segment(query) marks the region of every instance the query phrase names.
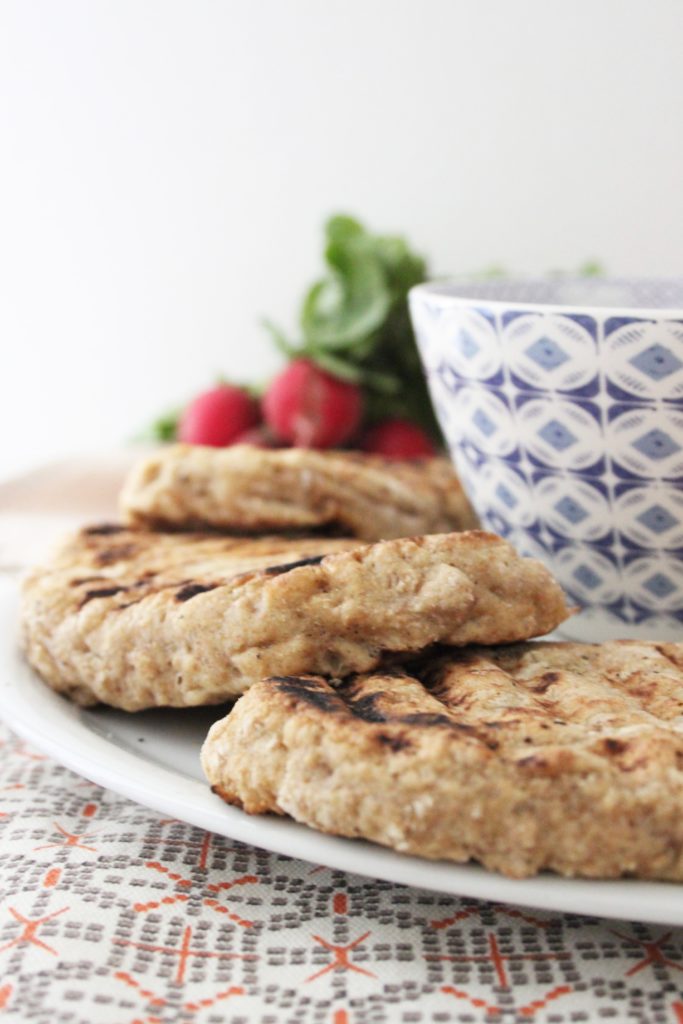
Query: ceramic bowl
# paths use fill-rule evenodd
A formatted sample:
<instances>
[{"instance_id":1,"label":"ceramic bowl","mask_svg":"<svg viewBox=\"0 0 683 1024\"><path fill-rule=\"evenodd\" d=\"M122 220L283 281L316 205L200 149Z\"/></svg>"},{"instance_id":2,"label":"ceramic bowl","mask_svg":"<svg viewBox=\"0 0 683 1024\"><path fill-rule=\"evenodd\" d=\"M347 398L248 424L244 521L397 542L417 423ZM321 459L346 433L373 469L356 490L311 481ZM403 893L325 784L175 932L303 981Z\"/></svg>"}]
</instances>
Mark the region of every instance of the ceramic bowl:
<instances>
[{"instance_id":1,"label":"ceramic bowl","mask_svg":"<svg viewBox=\"0 0 683 1024\"><path fill-rule=\"evenodd\" d=\"M604 280L598 278L419 285L410 292L411 314L434 406L458 471L484 527L509 539L521 553L545 561L581 612L563 626L563 636L588 641L624 637L683 641L683 279Z\"/></svg>"}]
</instances>

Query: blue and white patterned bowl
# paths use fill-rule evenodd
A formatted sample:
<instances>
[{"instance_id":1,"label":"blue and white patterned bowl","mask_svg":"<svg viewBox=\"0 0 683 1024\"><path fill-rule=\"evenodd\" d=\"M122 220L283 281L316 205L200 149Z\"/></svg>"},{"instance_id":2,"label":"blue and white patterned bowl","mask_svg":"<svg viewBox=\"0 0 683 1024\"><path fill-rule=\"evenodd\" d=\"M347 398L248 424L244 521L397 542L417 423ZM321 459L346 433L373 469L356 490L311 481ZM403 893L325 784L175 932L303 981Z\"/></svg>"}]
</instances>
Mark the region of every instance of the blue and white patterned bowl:
<instances>
[{"instance_id":1,"label":"blue and white patterned bowl","mask_svg":"<svg viewBox=\"0 0 683 1024\"><path fill-rule=\"evenodd\" d=\"M582 612L563 627L563 635L587 641L620 637L683 640L683 279L641 280L563 279L419 285L410 294L411 314L436 411L458 471L484 526L509 539L521 553L544 560Z\"/></svg>"}]
</instances>

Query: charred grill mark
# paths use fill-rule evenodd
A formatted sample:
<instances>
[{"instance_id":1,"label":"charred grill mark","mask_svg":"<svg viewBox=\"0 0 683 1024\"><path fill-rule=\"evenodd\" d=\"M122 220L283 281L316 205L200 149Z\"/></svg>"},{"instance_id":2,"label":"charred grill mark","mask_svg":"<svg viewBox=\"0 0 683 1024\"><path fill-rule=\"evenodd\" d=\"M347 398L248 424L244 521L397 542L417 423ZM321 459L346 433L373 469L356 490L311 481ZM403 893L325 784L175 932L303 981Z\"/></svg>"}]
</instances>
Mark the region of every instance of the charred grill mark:
<instances>
[{"instance_id":1,"label":"charred grill mark","mask_svg":"<svg viewBox=\"0 0 683 1024\"><path fill-rule=\"evenodd\" d=\"M378 691L353 700L349 704L349 708L352 713L364 721L374 723L381 723L389 721L389 716L386 715L375 706L378 699L385 695L383 691Z\"/></svg>"},{"instance_id":2,"label":"charred grill mark","mask_svg":"<svg viewBox=\"0 0 683 1024\"><path fill-rule=\"evenodd\" d=\"M128 588L124 586L114 586L110 587L88 590L81 601L79 607L81 608L90 601L97 598L101 598L110 597L127 590Z\"/></svg>"},{"instance_id":3,"label":"charred grill mark","mask_svg":"<svg viewBox=\"0 0 683 1024\"><path fill-rule=\"evenodd\" d=\"M179 602L184 602L190 600L198 595L212 590L216 588L218 584L207 584L191 583L180 588L175 595L175 599Z\"/></svg>"},{"instance_id":4,"label":"charred grill mark","mask_svg":"<svg viewBox=\"0 0 683 1024\"><path fill-rule=\"evenodd\" d=\"M662 645L656 644L655 648L662 657L680 673L682 667L680 661L665 648L672 646L670 645Z\"/></svg>"},{"instance_id":5,"label":"charred grill mark","mask_svg":"<svg viewBox=\"0 0 683 1024\"><path fill-rule=\"evenodd\" d=\"M340 712L340 701L333 693L328 691L323 685L312 679L295 676L274 676L269 680L276 685L279 692L308 704L320 711L329 712Z\"/></svg>"},{"instance_id":6,"label":"charred grill mark","mask_svg":"<svg viewBox=\"0 0 683 1024\"><path fill-rule=\"evenodd\" d=\"M445 728L472 737L485 745L493 751L499 747L499 741L490 738L472 725L456 721L452 718L444 714L423 712L400 716L397 720L402 723L424 728Z\"/></svg>"},{"instance_id":7,"label":"charred grill mark","mask_svg":"<svg viewBox=\"0 0 683 1024\"><path fill-rule=\"evenodd\" d=\"M101 566L106 566L121 560L130 558L137 550L137 546L131 543L114 546L98 552L95 556L96 563Z\"/></svg>"},{"instance_id":8,"label":"charred grill mark","mask_svg":"<svg viewBox=\"0 0 683 1024\"><path fill-rule=\"evenodd\" d=\"M604 748L607 753L613 755L618 755L624 753L628 748L628 743L617 739L608 738L604 740Z\"/></svg>"},{"instance_id":9,"label":"charred grill mark","mask_svg":"<svg viewBox=\"0 0 683 1024\"><path fill-rule=\"evenodd\" d=\"M490 739L481 733L473 726L458 722L444 714L424 712L394 715L389 712L384 712L377 708L376 703L384 695L384 691L378 691L349 702L349 710L354 715L369 723L394 723L410 727L425 728L446 728L453 731L470 736L485 744L491 750L497 749L499 745L497 740ZM382 736L386 736L390 734L378 734L378 740L388 743L388 739L382 740Z\"/></svg>"},{"instance_id":10,"label":"charred grill mark","mask_svg":"<svg viewBox=\"0 0 683 1024\"><path fill-rule=\"evenodd\" d=\"M448 688L447 674L449 665L443 656L443 651L440 645L431 645L417 655L413 667L413 674L422 684L428 690L440 699L440 694L447 692ZM468 657L459 652L462 662Z\"/></svg>"},{"instance_id":11,"label":"charred grill mark","mask_svg":"<svg viewBox=\"0 0 683 1024\"><path fill-rule=\"evenodd\" d=\"M101 575L93 575L95 576L84 577L71 580L69 585L72 587L79 586L106 579L106 577Z\"/></svg>"},{"instance_id":12,"label":"charred grill mark","mask_svg":"<svg viewBox=\"0 0 683 1024\"><path fill-rule=\"evenodd\" d=\"M121 611L159 594L175 590L179 587L179 582L155 584L152 577L156 574L147 574L120 589L129 595L130 599L121 604L116 605L112 610ZM199 593L217 588L218 584L208 585L199 585L187 584L181 580L180 585L182 590L189 590L193 587L197 588L193 593L180 600L187 600ZM176 593L174 598L178 599Z\"/></svg>"},{"instance_id":13,"label":"charred grill mark","mask_svg":"<svg viewBox=\"0 0 683 1024\"><path fill-rule=\"evenodd\" d=\"M127 588L128 591L138 591L138 595L132 595L132 599L116 606L115 611L118 611L126 609L141 602L152 594L166 588L149 589L149 580L144 578L138 580Z\"/></svg>"},{"instance_id":14,"label":"charred grill mark","mask_svg":"<svg viewBox=\"0 0 683 1024\"><path fill-rule=\"evenodd\" d=\"M83 529L84 534L88 536L105 536L125 532L127 528L118 524L104 523Z\"/></svg>"},{"instance_id":15,"label":"charred grill mark","mask_svg":"<svg viewBox=\"0 0 683 1024\"><path fill-rule=\"evenodd\" d=\"M474 727L460 723L454 721L446 715L437 713L421 712L400 716L399 720L403 723L411 725L431 727L438 726L443 726L457 729L461 731L472 733L475 732Z\"/></svg>"},{"instance_id":16,"label":"charred grill mark","mask_svg":"<svg viewBox=\"0 0 683 1024\"><path fill-rule=\"evenodd\" d=\"M325 555L319 555L306 558L292 562L267 567L264 571L266 575L280 575L301 567L319 565L322 561Z\"/></svg>"},{"instance_id":17,"label":"charred grill mark","mask_svg":"<svg viewBox=\"0 0 683 1024\"><path fill-rule=\"evenodd\" d=\"M322 689L321 684L317 680L310 677L297 676L293 675L284 675L282 676L274 676L270 677L271 681L277 683L280 687L286 685L295 686L302 689Z\"/></svg>"},{"instance_id":18,"label":"charred grill mark","mask_svg":"<svg viewBox=\"0 0 683 1024\"><path fill-rule=\"evenodd\" d=\"M547 671L540 677L538 682L532 686L533 692L543 694L554 684L560 680L560 673L556 671Z\"/></svg>"},{"instance_id":19,"label":"charred grill mark","mask_svg":"<svg viewBox=\"0 0 683 1024\"><path fill-rule=\"evenodd\" d=\"M377 741L383 746L387 747L393 752L399 752L403 750L410 749L412 745L410 740L406 736L400 735L391 735L380 731L376 736Z\"/></svg>"}]
</instances>

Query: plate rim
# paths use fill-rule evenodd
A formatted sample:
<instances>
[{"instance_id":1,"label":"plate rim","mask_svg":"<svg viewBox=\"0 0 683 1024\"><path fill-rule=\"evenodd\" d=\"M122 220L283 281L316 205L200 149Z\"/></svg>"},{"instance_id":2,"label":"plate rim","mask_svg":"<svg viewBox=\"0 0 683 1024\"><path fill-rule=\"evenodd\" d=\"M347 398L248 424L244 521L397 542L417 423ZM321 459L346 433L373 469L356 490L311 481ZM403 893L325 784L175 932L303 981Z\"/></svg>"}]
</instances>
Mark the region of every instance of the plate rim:
<instances>
[{"instance_id":1,"label":"plate rim","mask_svg":"<svg viewBox=\"0 0 683 1024\"><path fill-rule=\"evenodd\" d=\"M74 772L137 803L200 828L272 852L354 874L450 895L498 902L552 912L671 925L683 925L683 885L673 882L628 879L598 880L564 877L548 873L525 879L512 879L477 865L435 861L397 852L368 841L324 834L287 818L252 816L226 804L198 780L160 764L140 752L128 750L88 724L88 712L46 687L24 660L17 644L17 586L14 580L9 587L0 584L0 623L5 635L0 647L0 718L24 740Z\"/></svg>"}]
</instances>

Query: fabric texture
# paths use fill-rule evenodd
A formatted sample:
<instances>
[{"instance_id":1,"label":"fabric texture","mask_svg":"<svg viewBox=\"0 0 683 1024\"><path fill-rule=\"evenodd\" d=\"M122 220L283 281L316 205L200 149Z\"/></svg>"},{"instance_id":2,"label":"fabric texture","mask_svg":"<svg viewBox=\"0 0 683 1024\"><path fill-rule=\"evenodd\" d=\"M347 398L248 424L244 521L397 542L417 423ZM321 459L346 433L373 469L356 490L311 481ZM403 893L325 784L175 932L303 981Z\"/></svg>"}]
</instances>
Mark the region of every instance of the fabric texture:
<instances>
[{"instance_id":1,"label":"fabric texture","mask_svg":"<svg viewBox=\"0 0 683 1024\"><path fill-rule=\"evenodd\" d=\"M285 1024L414 1024L619 1021L683 1024L683 930L549 913L456 898L356 876L256 849L161 816L84 780L46 758L0 727L0 1019L38 1024Z\"/></svg>"}]
</instances>

